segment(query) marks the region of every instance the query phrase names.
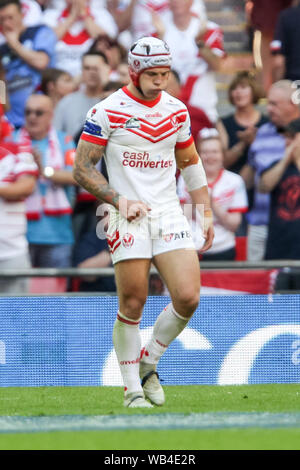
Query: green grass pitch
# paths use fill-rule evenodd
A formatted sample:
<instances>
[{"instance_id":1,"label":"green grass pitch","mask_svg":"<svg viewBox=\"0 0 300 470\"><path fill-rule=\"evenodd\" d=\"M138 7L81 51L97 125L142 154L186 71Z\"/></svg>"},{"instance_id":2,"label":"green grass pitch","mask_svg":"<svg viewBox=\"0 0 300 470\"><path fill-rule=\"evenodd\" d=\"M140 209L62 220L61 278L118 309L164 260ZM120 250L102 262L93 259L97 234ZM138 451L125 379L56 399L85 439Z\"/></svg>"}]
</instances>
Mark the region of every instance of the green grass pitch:
<instances>
[{"instance_id":1,"label":"green grass pitch","mask_svg":"<svg viewBox=\"0 0 300 470\"><path fill-rule=\"evenodd\" d=\"M166 405L152 409L125 409L122 404L123 392L120 387L52 387L30 388L0 388L0 422L2 417L30 417L84 415L106 415L114 417L149 414L167 414L171 419L174 414L206 413L246 413L250 416L254 413L287 413L288 417L300 412L300 385L273 384L271 385L219 386L166 386ZM63 431L24 433L6 433L4 428L0 430L0 449L12 450L21 449L62 449L71 450L75 449L124 450L188 450L255 449L300 450L300 427L289 427L288 423L283 427L246 427L240 428L230 427L214 429L188 429L144 430L84 431Z\"/></svg>"}]
</instances>

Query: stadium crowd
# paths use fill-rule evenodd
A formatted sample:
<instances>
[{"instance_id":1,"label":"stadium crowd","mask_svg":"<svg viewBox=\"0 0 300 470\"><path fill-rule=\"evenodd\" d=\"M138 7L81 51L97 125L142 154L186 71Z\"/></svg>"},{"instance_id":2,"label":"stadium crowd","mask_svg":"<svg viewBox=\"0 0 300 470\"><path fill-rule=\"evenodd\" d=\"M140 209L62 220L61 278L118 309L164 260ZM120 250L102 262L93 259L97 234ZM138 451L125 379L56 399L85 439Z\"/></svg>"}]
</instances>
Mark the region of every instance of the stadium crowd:
<instances>
[{"instance_id":1,"label":"stadium crowd","mask_svg":"<svg viewBox=\"0 0 300 470\"><path fill-rule=\"evenodd\" d=\"M116 90L128 84L127 51L132 42L140 37L153 35L165 40L171 49L173 62L167 91L183 101L189 110L192 126L191 131L206 170L215 224L215 239L212 249L204 256L205 260L229 260L300 259L300 115L298 87L300 78L300 43L299 39L300 2L293 0L242 0L238 2L246 11L252 31L261 33L262 80L258 80L255 69L239 71L232 76L228 91L228 100L232 106L232 113L219 116L216 77L226 57L222 27L210 20L203 0L0 0L0 80L6 84L6 93L1 95L0 146L0 268L55 267L109 267L111 262L108 244L96 236L98 200L77 185L72 176L72 169L76 147L89 109ZM81 290L114 291L114 281L109 278L81 280ZM0 280L0 292L28 292L27 282ZM182 204L189 202L186 189L178 171L177 176L178 193ZM299 274L283 280L285 287L300 286ZM105 163L101 162L100 170L106 175ZM194 241L201 248L201 240Z\"/></svg>"}]
</instances>

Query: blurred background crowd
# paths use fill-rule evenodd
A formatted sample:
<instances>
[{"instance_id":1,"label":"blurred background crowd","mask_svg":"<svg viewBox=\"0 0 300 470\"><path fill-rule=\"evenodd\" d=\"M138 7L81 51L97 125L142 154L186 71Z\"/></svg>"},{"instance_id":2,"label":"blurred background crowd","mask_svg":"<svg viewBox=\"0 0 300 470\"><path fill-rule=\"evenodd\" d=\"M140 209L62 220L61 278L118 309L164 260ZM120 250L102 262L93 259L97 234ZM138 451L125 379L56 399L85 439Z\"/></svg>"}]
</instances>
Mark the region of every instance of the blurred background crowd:
<instances>
[{"instance_id":1,"label":"blurred background crowd","mask_svg":"<svg viewBox=\"0 0 300 470\"><path fill-rule=\"evenodd\" d=\"M155 35L165 40L171 48L173 63L167 92L185 102L191 116L192 133L206 170L215 222L216 237L212 249L198 259L210 260L255 261L278 259L300 260L300 92L300 5L295 0L29 0L0 0L0 268L53 267L105 267L112 266L107 241L97 238L96 229L100 218L99 201L77 186L71 175L76 146L81 133L87 111L98 102L128 83L127 51L133 41L143 36ZM109 292L115 290L113 277L82 279L68 287L72 290ZM21 279L0 279L0 292L28 292L28 281ZM290 288L300 288L299 274L282 276L280 281ZM178 194L182 204L189 203L189 196L179 173L177 179ZM194 239L200 251L202 241ZM98 169L106 174L105 164Z\"/></svg>"}]
</instances>

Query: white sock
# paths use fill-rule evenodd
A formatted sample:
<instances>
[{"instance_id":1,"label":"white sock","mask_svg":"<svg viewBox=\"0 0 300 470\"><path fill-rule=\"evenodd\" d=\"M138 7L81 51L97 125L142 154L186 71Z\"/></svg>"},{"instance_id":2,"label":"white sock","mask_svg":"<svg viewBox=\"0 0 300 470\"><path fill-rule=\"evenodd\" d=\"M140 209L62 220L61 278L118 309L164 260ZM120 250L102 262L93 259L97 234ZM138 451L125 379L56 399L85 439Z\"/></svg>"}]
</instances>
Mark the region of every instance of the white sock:
<instances>
[{"instance_id":1,"label":"white sock","mask_svg":"<svg viewBox=\"0 0 300 470\"><path fill-rule=\"evenodd\" d=\"M156 321L154 327L152 337L143 350L142 362L148 364L157 364L171 342L178 336L188 323L189 319L183 317L177 313L171 303L161 312Z\"/></svg>"},{"instance_id":2,"label":"white sock","mask_svg":"<svg viewBox=\"0 0 300 470\"><path fill-rule=\"evenodd\" d=\"M128 318L119 312L118 313L117 318L114 324L113 333L113 341L120 369L124 384L126 394L129 393L142 391L139 375L139 366L141 350L141 341L139 327L140 320L134 321Z\"/></svg>"}]
</instances>

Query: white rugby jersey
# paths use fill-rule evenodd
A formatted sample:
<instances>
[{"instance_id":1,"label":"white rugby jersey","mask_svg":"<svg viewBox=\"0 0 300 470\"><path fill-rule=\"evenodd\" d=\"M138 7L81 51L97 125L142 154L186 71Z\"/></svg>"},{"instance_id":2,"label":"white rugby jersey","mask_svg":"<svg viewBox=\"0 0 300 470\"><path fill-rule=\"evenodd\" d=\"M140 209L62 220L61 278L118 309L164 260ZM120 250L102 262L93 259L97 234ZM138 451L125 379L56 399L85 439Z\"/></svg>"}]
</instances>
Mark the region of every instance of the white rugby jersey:
<instances>
[{"instance_id":1,"label":"white rugby jersey","mask_svg":"<svg viewBox=\"0 0 300 470\"><path fill-rule=\"evenodd\" d=\"M126 86L96 105L88 113L81 139L106 147L105 156L110 186L119 193L130 200L141 200L152 207L151 216L179 205L179 201L176 193L176 184L175 175L176 171L175 148L185 148L191 145L193 141L191 134L189 114L186 107L182 102L165 92L161 93L158 98L152 101L144 101L133 96Z\"/></svg>"},{"instance_id":2,"label":"white rugby jersey","mask_svg":"<svg viewBox=\"0 0 300 470\"><path fill-rule=\"evenodd\" d=\"M26 252L27 248L26 231L27 225L24 201L7 201L0 197L0 260L4 260L22 255ZM1 142L0 147L0 186L6 186L17 181L20 176L25 175L32 175L38 177L38 168L31 154L25 152L19 153L19 149L17 145L12 143L5 143Z\"/></svg>"},{"instance_id":3,"label":"white rugby jersey","mask_svg":"<svg viewBox=\"0 0 300 470\"><path fill-rule=\"evenodd\" d=\"M63 37L57 41L56 48L56 67L66 71L75 76L81 74L82 59L82 55L88 51L92 45L94 41L90 34L85 28L83 20L77 19L70 27ZM117 26L112 16L106 8L100 4L98 0L91 0L89 3L88 11L95 22L105 33L111 37L116 37L118 30ZM63 3L56 8L47 8L43 14L43 23L52 28L54 28L62 23L69 17L70 9Z\"/></svg>"},{"instance_id":4,"label":"white rugby jersey","mask_svg":"<svg viewBox=\"0 0 300 470\"><path fill-rule=\"evenodd\" d=\"M172 57L172 68L176 70L179 75L182 86L181 95L181 99L189 105L203 110L212 122L216 122L218 116L216 107L218 101L216 87L216 80L215 73L209 66L208 62L202 57L195 40L201 29L201 20L194 16L185 30L179 30L173 22L169 22L164 39L169 46ZM206 24L206 30L202 37L205 44L214 54L221 58L225 57L223 38L223 32L219 26L214 22L208 21Z\"/></svg>"},{"instance_id":5,"label":"white rugby jersey","mask_svg":"<svg viewBox=\"0 0 300 470\"><path fill-rule=\"evenodd\" d=\"M172 15L170 9L168 0L138 0L133 10L133 13L131 25L131 31L134 41L142 37L154 35L156 32L153 22L151 12L155 12L168 26L172 20ZM206 8L203 0L193 0L191 10L194 15L200 17L204 22L206 19ZM128 0L125 2L128 6Z\"/></svg>"},{"instance_id":6,"label":"white rugby jersey","mask_svg":"<svg viewBox=\"0 0 300 470\"><path fill-rule=\"evenodd\" d=\"M222 208L228 212L236 212L245 213L248 209L248 205L247 194L245 184L241 176L225 169L222 169L214 182L208 184L208 190L210 195L215 203L219 204ZM219 223L218 219L214 216L214 223L215 235L213 244L208 253L209 254L218 253L233 248L235 245L235 234ZM177 191L182 204L191 202L182 177L181 175L178 180L178 184ZM193 233L195 243L198 249L202 247L203 241L200 236L199 241L196 236L201 235L202 229L198 228Z\"/></svg>"}]
</instances>

